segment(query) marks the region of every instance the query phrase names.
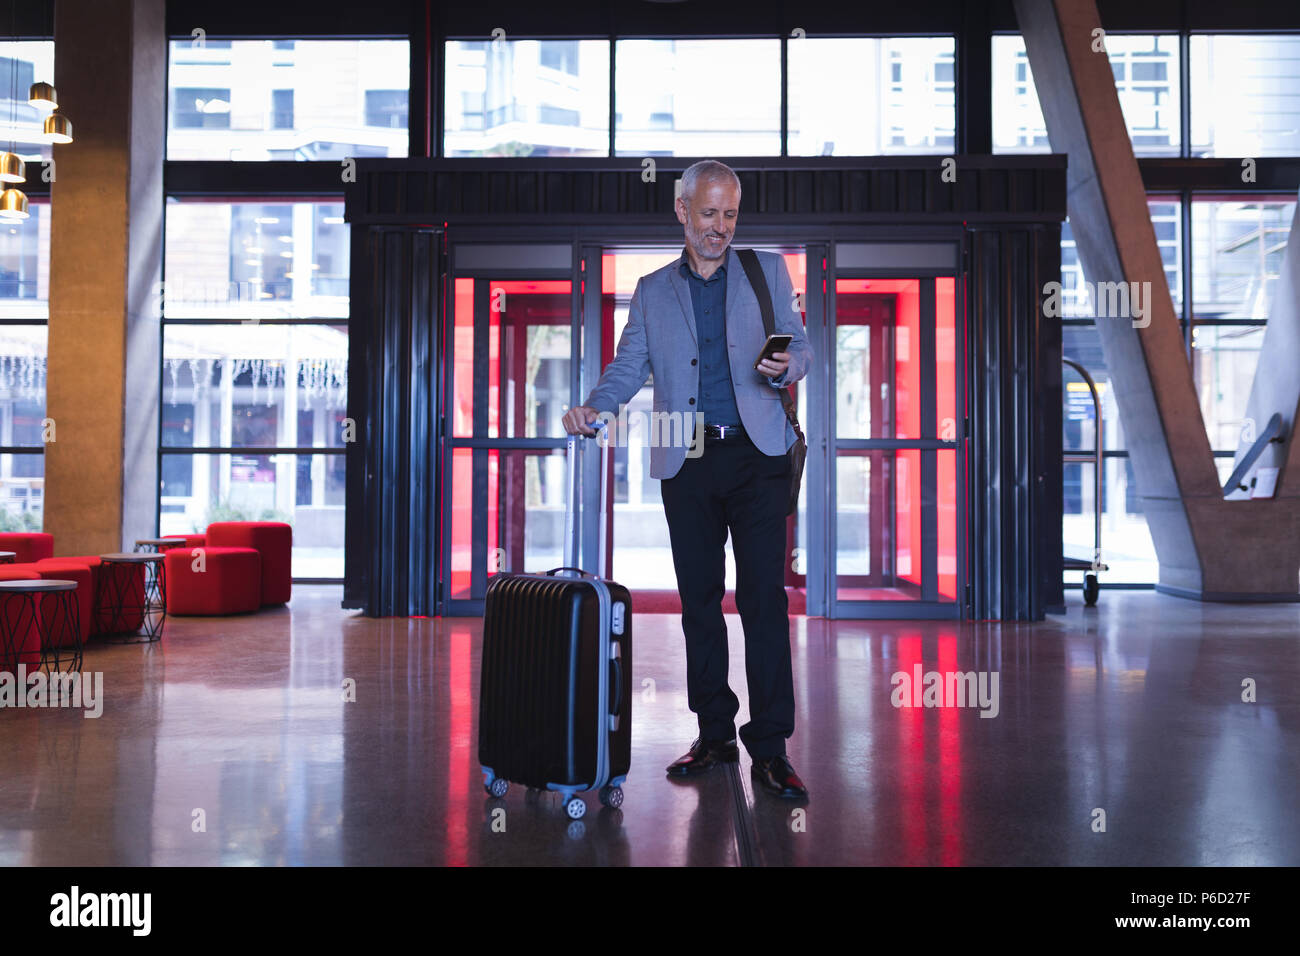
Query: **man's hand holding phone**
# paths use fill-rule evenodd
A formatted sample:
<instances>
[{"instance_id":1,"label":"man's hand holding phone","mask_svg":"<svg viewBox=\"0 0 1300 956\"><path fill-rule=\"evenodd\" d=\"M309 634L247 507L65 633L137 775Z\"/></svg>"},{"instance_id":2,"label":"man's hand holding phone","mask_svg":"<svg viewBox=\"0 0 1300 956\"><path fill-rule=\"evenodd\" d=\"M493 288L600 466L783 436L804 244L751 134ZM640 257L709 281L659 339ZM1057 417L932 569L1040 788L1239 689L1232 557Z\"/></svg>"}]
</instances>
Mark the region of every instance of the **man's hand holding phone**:
<instances>
[{"instance_id":1,"label":"man's hand holding phone","mask_svg":"<svg viewBox=\"0 0 1300 956\"><path fill-rule=\"evenodd\" d=\"M755 369L771 378L778 377L785 372L790 362L790 355L783 350L790 345L793 337L789 334L775 333L768 337L758 359L755 363Z\"/></svg>"}]
</instances>

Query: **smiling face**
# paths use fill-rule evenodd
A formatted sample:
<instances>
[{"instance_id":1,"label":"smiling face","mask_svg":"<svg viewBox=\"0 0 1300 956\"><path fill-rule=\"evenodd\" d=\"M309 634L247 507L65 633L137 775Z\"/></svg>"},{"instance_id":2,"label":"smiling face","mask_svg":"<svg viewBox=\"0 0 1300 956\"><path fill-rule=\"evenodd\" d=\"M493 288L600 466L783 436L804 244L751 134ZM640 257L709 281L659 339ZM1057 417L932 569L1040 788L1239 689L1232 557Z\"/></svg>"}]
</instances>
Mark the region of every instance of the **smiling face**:
<instances>
[{"instance_id":1,"label":"smiling face","mask_svg":"<svg viewBox=\"0 0 1300 956\"><path fill-rule=\"evenodd\" d=\"M688 204L686 196L678 197L676 204L677 217L685 228L685 236L689 249L701 260L720 260L725 256L727 247L733 236L739 209L740 191L734 182L724 178L716 181L703 180L698 182Z\"/></svg>"}]
</instances>

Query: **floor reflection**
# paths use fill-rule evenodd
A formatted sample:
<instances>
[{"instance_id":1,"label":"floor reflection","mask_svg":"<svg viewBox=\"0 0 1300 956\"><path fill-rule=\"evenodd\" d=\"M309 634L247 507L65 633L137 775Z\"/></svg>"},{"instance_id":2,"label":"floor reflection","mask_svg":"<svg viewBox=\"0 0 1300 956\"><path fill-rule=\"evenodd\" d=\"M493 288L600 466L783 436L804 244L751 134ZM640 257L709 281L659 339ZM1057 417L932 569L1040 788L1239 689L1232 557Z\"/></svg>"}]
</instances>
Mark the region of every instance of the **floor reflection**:
<instances>
[{"instance_id":1,"label":"floor reflection","mask_svg":"<svg viewBox=\"0 0 1300 956\"><path fill-rule=\"evenodd\" d=\"M300 587L290 608L227 619L171 619L160 645L92 646L84 666L104 673L104 714L95 720L74 709L0 709L6 746L0 756L0 863L11 865L688 865L791 864L977 865L1030 864L1294 865L1300 855L1294 784L1300 770L1300 657L1297 608L1200 605L1146 592L1106 594L1101 606L1032 624L792 621L798 722L787 749L812 793L804 808L755 793L743 756L736 788L725 770L692 780L668 780L662 771L696 736L686 694L678 616L638 615L633 765L621 810L604 809L590 793L586 818L570 822L556 794L531 794L516 785L500 800L484 793L476 749L479 621L464 619L370 619L338 609L338 588ZM985 718L975 706L896 706L893 674L998 674L997 717ZM740 620L730 615L732 682L746 716ZM1248 678L1258 686L1256 702L1241 699ZM1106 832L1092 828L1098 810L1105 812Z\"/></svg>"}]
</instances>

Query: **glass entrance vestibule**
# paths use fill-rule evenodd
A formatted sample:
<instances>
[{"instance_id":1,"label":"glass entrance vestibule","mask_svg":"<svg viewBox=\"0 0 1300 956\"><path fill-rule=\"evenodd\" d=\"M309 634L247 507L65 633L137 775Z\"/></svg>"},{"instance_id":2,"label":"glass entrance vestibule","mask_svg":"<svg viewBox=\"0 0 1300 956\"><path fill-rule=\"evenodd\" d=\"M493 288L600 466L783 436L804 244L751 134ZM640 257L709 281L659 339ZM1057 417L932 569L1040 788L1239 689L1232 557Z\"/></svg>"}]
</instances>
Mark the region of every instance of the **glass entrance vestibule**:
<instances>
[{"instance_id":1,"label":"glass entrance vestibule","mask_svg":"<svg viewBox=\"0 0 1300 956\"><path fill-rule=\"evenodd\" d=\"M732 244L781 254L817 361L793 390L809 445L802 503L786 524L787 584L793 612L830 617L1037 619L1064 606L1062 579L1061 320L1043 308L1044 288L1060 279L1060 238L1066 198L1064 156L965 156L955 182L930 157L776 158L731 161L743 185L741 217ZM546 570L562 563L565 503L563 409L583 400L615 350L637 279L679 256L684 238L673 212L675 180L692 160L665 157L649 180L636 159L360 160L344 206L352 237L347 411L358 427L347 449L344 605L372 615L478 614L493 574ZM631 586L640 611L675 611L677 603L659 489L633 431L610 465L615 504L600 533L598 455L585 454L574 541L581 564ZM653 394L647 383L628 410L642 409ZM604 568L596 568L601 537L609 544Z\"/></svg>"},{"instance_id":2,"label":"glass entrance vestibule","mask_svg":"<svg viewBox=\"0 0 1300 956\"><path fill-rule=\"evenodd\" d=\"M741 241L733 243L782 254L817 360L793 392L810 449L799 507L786 523L791 610L830 617L959 617L966 562L961 542L964 405L960 238L945 241ZM562 413L584 397L614 354L638 278L679 258L682 242L622 239L615 243L458 241L447 236L447 291L437 378L441 382L439 614L478 614L493 574L542 571L562 564L566 484ZM606 565L597 569L599 456L584 453L583 488L575 530L582 567L617 579L636 593L640 610L680 610L658 480L650 478L648 436L634 427L610 455L611 510L605 517ZM629 421L649 419L653 379L626 406ZM728 546L728 588L734 587L734 564Z\"/></svg>"}]
</instances>

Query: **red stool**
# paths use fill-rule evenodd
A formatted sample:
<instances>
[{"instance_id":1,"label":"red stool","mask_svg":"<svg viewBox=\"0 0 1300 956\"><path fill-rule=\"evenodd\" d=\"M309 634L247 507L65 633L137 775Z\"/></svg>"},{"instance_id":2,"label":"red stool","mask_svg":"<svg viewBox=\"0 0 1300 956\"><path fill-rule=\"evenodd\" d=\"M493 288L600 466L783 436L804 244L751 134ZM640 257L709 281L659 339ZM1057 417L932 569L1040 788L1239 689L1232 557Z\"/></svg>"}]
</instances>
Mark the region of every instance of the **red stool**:
<instances>
[{"instance_id":1,"label":"red stool","mask_svg":"<svg viewBox=\"0 0 1300 956\"><path fill-rule=\"evenodd\" d=\"M209 525L206 531L208 548L219 547L255 548L259 553L261 558L261 592L260 603L264 605L283 604L291 599L292 526L279 522L217 522Z\"/></svg>"},{"instance_id":2,"label":"red stool","mask_svg":"<svg viewBox=\"0 0 1300 956\"><path fill-rule=\"evenodd\" d=\"M16 673L18 664L35 665L39 666L41 662L41 643L37 619L32 610L33 605L24 595L0 592L0 672ZM40 580L40 575L33 570L13 568L9 566L0 566L0 582ZM21 688L19 692L26 693L26 688Z\"/></svg>"},{"instance_id":3,"label":"red stool","mask_svg":"<svg viewBox=\"0 0 1300 956\"><path fill-rule=\"evenodd\" d=\"M40 578L48 580L71 580L77 583L76 597L79 638L83 646L91 635L95 605L95 575L90 566L78 559L65 559L53 558L36 562L35 569ZM49 617L51 626L49 633L62 636L56 638L60 646L65 646L70 642L72 635L69 623L63 619L66 613L60 605L48 600L52 595L42 596L41 610L43 616Z\"/></svg>"},{"instance_id":4,"label":"red stool","mask_svg":"<svg viewBox=\"0 0 1300 956\"><path fill-rule=\"evenodd\" d=\"M102 590L99 596L99 608L109 618L104 632L118 637L138 635L143 627L143 640L150 643L160 639L166 611L166 605L161 593L163 556L155 553L133 553L106 553L101 555L100 576Z\"/></svg>"},{"instance_id":5,"label":"red stool","mask_svg":"<svg viewBox=\"0 0 1300 956\"><path fill-rule=\"evenodd\" d=\"M167 613L173 615L223 615L256 611L261 605L261 559L258 551L251 548L229 547L205 547L192 549L172 548L164 553L164 581Z\"/></svg>"}]
</instances>

